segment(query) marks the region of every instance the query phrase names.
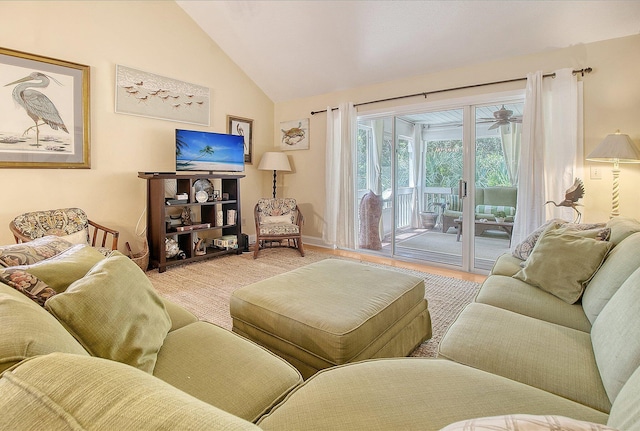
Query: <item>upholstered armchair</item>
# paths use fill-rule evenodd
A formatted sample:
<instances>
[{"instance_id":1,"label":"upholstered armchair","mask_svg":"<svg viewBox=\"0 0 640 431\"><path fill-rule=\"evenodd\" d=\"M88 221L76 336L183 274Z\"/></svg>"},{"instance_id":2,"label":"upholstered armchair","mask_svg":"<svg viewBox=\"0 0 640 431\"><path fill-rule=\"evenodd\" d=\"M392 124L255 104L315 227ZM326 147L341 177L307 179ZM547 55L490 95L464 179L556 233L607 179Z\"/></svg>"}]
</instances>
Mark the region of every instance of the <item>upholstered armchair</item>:
<instances>
[{"instance_id":1,"label":"upholstered armchair","mask_svg":"<svg viewBox=\"0 0 640 431\"><path fill-rule=\"evenodd\" d=\"M119 232L101 225L89 220L85 212L78 208L65 208L61 209L49 210L23 213L10 222L9 227L17 243L26 242L49 235L59 236L75 244L88 244L94 247L105 250L117 250Z\"/></svg>"},{"instance_id":2,"label":"upholstered armchair","mask_svg":"<svg viewBox=\"0 0 640 431\"><path fill-rule=\"evenodd\" d=\"M256 225L256 242L254 252L254 259L257 258L260 248L267 244L276 242L282 244L286 239L286 244L290 247L295 248L304 256L303 244L301 236L301 231L304 219L295 199L291 198L260 198L254 209L254 217Z\"/></svg>"}]
</instances>

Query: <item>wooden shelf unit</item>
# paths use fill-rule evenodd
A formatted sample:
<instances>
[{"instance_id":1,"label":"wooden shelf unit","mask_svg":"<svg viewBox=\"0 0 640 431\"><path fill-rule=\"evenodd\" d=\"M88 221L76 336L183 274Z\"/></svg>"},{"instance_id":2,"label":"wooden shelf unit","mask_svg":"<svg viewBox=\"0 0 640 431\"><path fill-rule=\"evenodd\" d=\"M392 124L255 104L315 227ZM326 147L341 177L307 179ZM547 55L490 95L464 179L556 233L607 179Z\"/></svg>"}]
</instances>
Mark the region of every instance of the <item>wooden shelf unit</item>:
<instances>
[{"instance_id":1,"label":"wooden shelf unit","mask_svg":"<svg viewBox=\"0 0 640 431\"><path fill-rule=\"evenodd\" d=\"M185 174L138 172L138 177L147 180L147 236L150 253L150 268L158 268L159 272L164 272L168 266L202 260L232 253L241 254L243 247L241 231L240 185L239 181L245 175L203 174ZM198 238L217 238L228 235L235 235L238 243L237 248L225 249L208 246L204 255L195 255L195 246ZM209 223L210 227L198 228L177 232L168 225L169 216L180 214L186 207L194 216L193 225ZM194 183L202 179L210 181L214 189L220 191L220 196L229 195L225 200L198 202L195 197ZM166 196L166 180L176 180L176 194L186 193L188 197L187 202L167 204L166 199L174 197ZM187 256L183 259L166 257L166 238L175 238L180 248ZM236 210L235 222L227 219L227 210ZM222 225L216 224L217 211L222 211L223 219Z\"/></svg>"}]
</instances>

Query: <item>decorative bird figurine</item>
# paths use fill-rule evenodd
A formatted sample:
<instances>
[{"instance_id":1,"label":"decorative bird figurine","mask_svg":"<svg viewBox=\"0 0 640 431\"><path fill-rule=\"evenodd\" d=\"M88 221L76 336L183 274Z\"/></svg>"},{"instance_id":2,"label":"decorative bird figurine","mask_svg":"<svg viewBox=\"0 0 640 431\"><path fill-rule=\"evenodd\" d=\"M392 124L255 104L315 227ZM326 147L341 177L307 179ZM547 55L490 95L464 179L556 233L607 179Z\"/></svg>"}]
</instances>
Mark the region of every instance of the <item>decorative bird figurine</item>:
<instances>
[{"instance_id":1,"label":"decorative bird figurine","mask_svg":"<svg viewBox=\"0 0 640 431\"><path fill-rule=\"evenodd\" d=\"M575 223L579 223L581 219L581 212L577 208L577 206L582 206L576 202L585 195L585 191L582 179L576 178L573 184L565 193L565 198L562 202L558 203L552 201L548 201L544 203L546 204L553 203L557 207L563 206L565 207L569 207L576 211L577 215L576 218Z\"/></svg>"},{"instance_id":2,"label":"decorative bird figurine","mask_svg":"<svg viewBox=\"0 0 640 431\"><path fill-rule=\"evenodd\" d=\"M68 133L66 126L61 118L57 109L53 103L47 96L40 92L29 88L31 87L42 88L48 87L50 80L48 76L40 72L32 72L30 75L5 85L5 87L10 85L17 84L12 92L12 96L16 103L23 107L30 118L35 122L35 126L32 126L25 130L23 136L27 134L31 129L36 128L36 145L39 146L39 126L47 124L54 130L60 129ZM61 85L56 79L52 78L57 83Z\"/></svg>"}]
</instances>

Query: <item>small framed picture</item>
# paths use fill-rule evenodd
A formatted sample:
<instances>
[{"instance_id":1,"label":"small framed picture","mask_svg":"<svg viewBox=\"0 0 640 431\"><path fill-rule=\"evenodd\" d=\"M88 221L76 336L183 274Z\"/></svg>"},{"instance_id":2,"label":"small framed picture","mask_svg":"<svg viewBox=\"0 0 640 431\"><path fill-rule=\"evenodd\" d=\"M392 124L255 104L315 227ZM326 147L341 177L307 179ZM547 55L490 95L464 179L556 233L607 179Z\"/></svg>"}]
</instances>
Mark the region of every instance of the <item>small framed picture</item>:
<instances>
[{"instance_id":1,"label":"small framed picture","mask_svg":"<svg viewBox=\"0 0 640 431\"><path fill-rule=\"evenodd\" d=\"M280 123L280 137L281 141L280 148L282 151L295 150L304 150L309 149L309 118L283 122Z\"/></svg>"},{"instance_id":2,"label":"small framed picture","mask_svg":"<svg viewBox=\"0 0 640 431\"><path fill-rule=\"evenodd\" d=\"M229 193L222 193L222 200L229 200Z\"/></svg>"},{"instance_id":3,"label":"small framed picture","mask_svg":"<svg viewBox=\"0 0 640 431\"><path fill-rule=\"evenodd\" d=\"M221 200L221 194L219 190L213 190L213 201L217 201Z\"/></svg>"},{"instance_id":4,"label":"small framed picture","mask_svg":"<svg viewBox=\"0 0 640 431\"><path fill-rule=\"evenodd\" d=\"M244 159L245 163L252 164L252 138L253 120L245 118L231 116L227 116L228 128L228 134L244 137Z\"/></svg>"}]
</instances>

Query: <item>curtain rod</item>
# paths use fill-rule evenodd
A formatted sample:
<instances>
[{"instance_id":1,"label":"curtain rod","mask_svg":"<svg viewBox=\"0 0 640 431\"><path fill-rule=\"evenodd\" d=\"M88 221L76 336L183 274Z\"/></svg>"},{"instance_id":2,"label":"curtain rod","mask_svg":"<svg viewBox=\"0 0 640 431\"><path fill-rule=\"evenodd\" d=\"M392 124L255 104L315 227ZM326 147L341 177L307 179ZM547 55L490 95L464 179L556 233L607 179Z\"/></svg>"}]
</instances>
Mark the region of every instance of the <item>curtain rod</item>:
<instances>
[{"instance_id":1,"label":"curtain rod","mask_svg":"<svg viewBox=\"0 0 640 431\"><path fill-rule=\"evenodd\" d=\"M450 91L467 89L492 85L515 82L527 80L525 76L524 78L517 78L506 80L483 83L438 90L424 92L407 95L388 98L354 104L354 107L371 104L396 100L419 96L423 96L425 99L429 95ZM573 74L581 74L582 77L586 73L591 73L593 69L590 67L572 71ZM543 78L551 77L555 79L555 73L543 74ZM325 110L312 111L310 115L314 115L318 113L327 112L326 108ZM331 109L332 111L339 109L336 107Z\"/></svg>"}]
</instances>

